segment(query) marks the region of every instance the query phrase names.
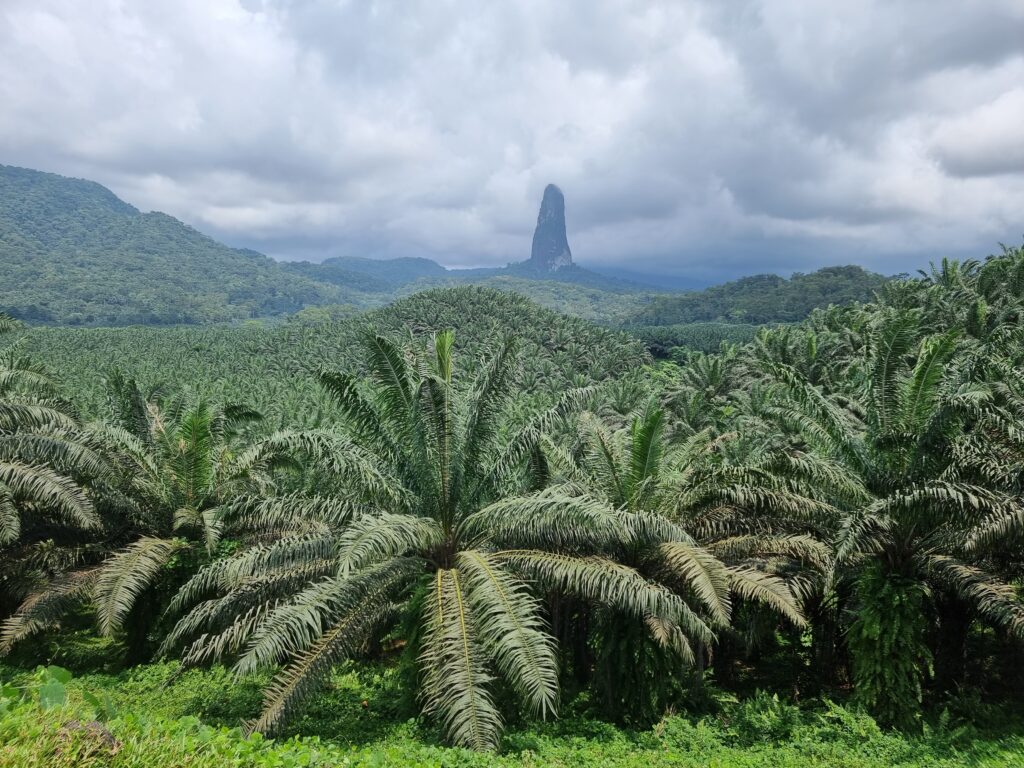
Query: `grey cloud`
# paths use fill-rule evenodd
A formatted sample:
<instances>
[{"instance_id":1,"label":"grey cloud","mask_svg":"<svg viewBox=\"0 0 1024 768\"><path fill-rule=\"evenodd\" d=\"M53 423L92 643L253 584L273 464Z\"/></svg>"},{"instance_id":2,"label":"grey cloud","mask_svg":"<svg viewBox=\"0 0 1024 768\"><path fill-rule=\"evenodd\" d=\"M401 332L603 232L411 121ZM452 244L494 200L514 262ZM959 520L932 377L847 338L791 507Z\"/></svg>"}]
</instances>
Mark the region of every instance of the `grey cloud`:
<instances>
[{"instance_id":1,"label":"grey cloud","mask_svg":"<svg viewBox=\"0 0 1024 768\"><path fill-rule=\"evenodd\" d=\"M140 208L164 210L226 241L287 258L339 255L427 256L457 267L525 259L543 186L556 181L566 193L569 234L576 259L585 264L672 271L705 282L750 272L803 270L852 260L886 272L913 269L940 255L977 256L1021 237L1024 202L1024 49L1024 8L1015 0L808 3L616 0L504 3L444 0L415 9L406 3L319 0L153 0L142 3L6 0L0 20L0 161L96 179Z\"/></svg>"}]
</instances>

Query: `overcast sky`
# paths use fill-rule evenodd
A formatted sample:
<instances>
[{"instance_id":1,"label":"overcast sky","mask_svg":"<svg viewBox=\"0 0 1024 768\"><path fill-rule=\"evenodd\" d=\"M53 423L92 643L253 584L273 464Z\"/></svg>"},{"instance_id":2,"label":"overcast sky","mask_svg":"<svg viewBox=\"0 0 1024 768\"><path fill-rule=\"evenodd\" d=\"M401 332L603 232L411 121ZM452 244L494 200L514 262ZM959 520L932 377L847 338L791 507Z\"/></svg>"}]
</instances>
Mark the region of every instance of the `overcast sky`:
<instances>
[{"instance_id":1,"label":"overcast sky","mask_svg":"<svg viewBox=\"0 0 1024 768\"><path fill-rule=\"evenodd\" d=\"M450 266L498 265L526 258L543 186L556 182L565 192L570 243L578 264L676 273L704 281L763 271L787 272L852 261L886 273L913 270L944 255L983 256L1024 238L1024 0L634 2L433 0L424 3L323 0L1 0L0 5L0 162L96 179L142 210L163 210L227 242L285 258L428 256Z\"/></svg>"}]
</instances>

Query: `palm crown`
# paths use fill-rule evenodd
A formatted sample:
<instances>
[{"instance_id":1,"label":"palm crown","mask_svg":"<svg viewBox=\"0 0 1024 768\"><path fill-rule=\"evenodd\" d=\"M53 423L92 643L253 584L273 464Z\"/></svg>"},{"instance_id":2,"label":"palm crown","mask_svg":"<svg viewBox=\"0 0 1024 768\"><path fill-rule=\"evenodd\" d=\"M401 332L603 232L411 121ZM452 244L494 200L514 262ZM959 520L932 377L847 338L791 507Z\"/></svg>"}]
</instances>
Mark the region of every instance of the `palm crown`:
<instances>
[{"instance_id":1,"label":"palm crown","mask_svg":"<svg viewBox=\"0 0 1024 768\"><path fill-rule=\"evenodd\" d=\"M9 349L0 356L0 552L2 559L0 578L6 583L1 602L23 598L45 581L51 572L59 570L77 557L76 546L82 535L101 529L101 518L87 485L98 478L110 478L111 468L93 448L82 431L75 410L58 395L58 386L46 370ZM17 330L18 323L0 313L0 334ZM14 607L0 603L0 617Z\"/></svg>"},{"instance_id":2,"label":"palm crown","mask_svg":"<svg viewBox=\"0 0 1024 768\"><path fill-rule=\"evenodd\" d=\"M169 577L172 592L175 578L167 569L175 556L189 549L201 560L212 553L225 529L226 505L244 494L257 495L272 487L271 470L296 445L287 435L276 435L247 447L238 440L237 427L259 416L243 406L217 406L186 396L174 398L162 408L155 399L145 397L134 381L114 373L110 380L114 422L93 424L83 433L88 449L100 457L106 470L102 512L91 527L80 523L68 530L90 544L73 568L37 584L0 631L0 651L7 651L16 643L55 624L71 607L83 602L92 602L101 634L112 635L128 627L131 631L129 652L136 657L147 654L147 633L162 611L161 600L150 592Z\"/></svg>"}]
</instances>

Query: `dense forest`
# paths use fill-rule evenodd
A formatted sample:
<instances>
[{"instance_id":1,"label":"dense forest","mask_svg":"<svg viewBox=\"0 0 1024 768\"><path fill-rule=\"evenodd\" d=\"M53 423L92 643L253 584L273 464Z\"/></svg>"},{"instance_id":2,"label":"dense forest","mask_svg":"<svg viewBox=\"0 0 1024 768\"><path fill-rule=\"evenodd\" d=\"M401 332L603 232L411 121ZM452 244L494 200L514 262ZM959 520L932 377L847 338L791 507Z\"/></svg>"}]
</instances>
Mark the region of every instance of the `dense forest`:
<instances>
[{"instance_id":1,"label":"dense forest","mask_svg":"<svg viewBox=\"0 0 1024 768\"><path fill-rule=\"evenodd\" d=\"M856 266L825 267L810 274L795 273L789 280L775 275L755 275L700 291L671 296L660 296L625 320L628 325L665 326L695 323L721 322L755 324L795 322L805 318L815 309L836 305L870 301L887 279Z\"/></svg>"},{"instance_id":2,"label":"dense forest","mask_svg":"<svg viewBox=\"0 0 1024 768\"><path fill-rule=\"evenodd\" d=\"M163 213L141 213L96 183L0 165L0 308L28 322L82 325L170 324L226 321L295 311L311 303L344 303L346 296L335 287L321 285L285 271L274 261L260 254L226 247Z\"/></svg>"},{"instance_id":3,"label":"dense forest","mask_svg":"<svg viewBox=\"0 0 1024 768\"><path fill-rule=\"evenodd\" d=\"M1009 249L982 262L943 262L914 280L833 271L834 287L811 292L806 275L772 285L808 297L806 319L714 337L655 362L637 340L490 288L462 287L423 291L372 313L336 320L297 319L275 327L83 329L30 328L10 317L0 320L0 654L0 737L24 765L54 755L95 760L174 758L275 765L351 760L368 764L652 764L668 753L682 765L1014 765L1024 748L1020 719L1024 506L1023 249ZM756 308L702 318L665 304L656 321L762 320ZM321 736L328 742L262 742L250 733ZM56 718L69 707L97 723L70 729Z\"/></svg>"}]
</instances>

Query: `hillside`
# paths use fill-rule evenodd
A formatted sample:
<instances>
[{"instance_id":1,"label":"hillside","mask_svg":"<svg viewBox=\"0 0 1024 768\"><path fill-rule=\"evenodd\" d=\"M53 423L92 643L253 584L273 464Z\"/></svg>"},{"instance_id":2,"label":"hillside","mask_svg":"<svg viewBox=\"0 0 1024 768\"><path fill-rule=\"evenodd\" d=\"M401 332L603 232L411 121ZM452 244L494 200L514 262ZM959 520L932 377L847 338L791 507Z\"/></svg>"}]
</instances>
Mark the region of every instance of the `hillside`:
<instances>
[{"instance_id":1,"label":"hillside","mask_svg":"<svg viewBox=\"0 0 1024 768\"><path fill-rule=\"evenodd\" d=\"M369 293L388 293L423 278L443 278L450 274L449 270L434 261L423 258L401 258L381 260L353 257L334 257L319 263L304 262L286 262L281 265L287 271L329 284Z\"/></svg>"},{"instance_id":2,"label":"hillside","mask_svg":"<svg viewBox=\"0 0 1024 768\"><path fill-rule=\"evenodd\" d=\"M691 293L657 297L626 319L626 324L633 326L653 326L716 322L759 324L795 322L806 318L814 308L870 301L888 278L869 272L857 266L838 266L824 268L809 274L796 273L788 280L777 275L756 275Z\"/></svg>"},{"instance_id":3,"label":"hillside","mask_svg":"<svg viewBox=\"0 0 1024 768\"><path fill-rule=\"evenodd\" d=\"M350 289L371 293L386 293L410 286L427 286L464 284L487 285L496 280L508 280L529 281L535 283L572 285L613 294L650 294L652 287L588 270L576 264L566 265L556 270L541 270L528 260L497 268L448 269L434 261L423 258L401 258L381 260L355 257L335 257L319 263L303 262L286 262L281 266L288 271L318 281Z\"/></svg>"},{"instance_id":4,"label":"hillside","mask_svg":"<svg viewBox=\"0 0 1024 768\"><path fill-rule=\"evenodd\" d=\"M484 285L521 294L559 312L614 325L655 326L705 322L761 324L802 320L814 307L868 300L885 279L856 267L834 267L786 279L773 275L758 275L690 294L656 294L650 287L585 269L572 261L553 267L534 258L499 268L453 269L421 257L380 260L352 257L333 258L321 263L298 262L280 263L254 251L231 248L160 212L142 213L97 183L0 165L0 310L35 324L102 326L218 323L291 314L308 307L333 305L333 316L384 305L398 297L434 287ZM554 248L564 239L561 223Z\"/></svg>"},{"instance_id":5,"label":"hillside","mask_svg":"<svg viewBox=\"0 0 1024 768\"><path fill-rule=\"evenodd\" d=\"M80 325L110 325L218 322L293 312L309 304L338 303L351 298L347 292L286 271L272 259L252 251L229 248L163 213L142 213L99 184L10 166L0 166L0 309L29 322Z\"/></svg>"}]
</instances>

